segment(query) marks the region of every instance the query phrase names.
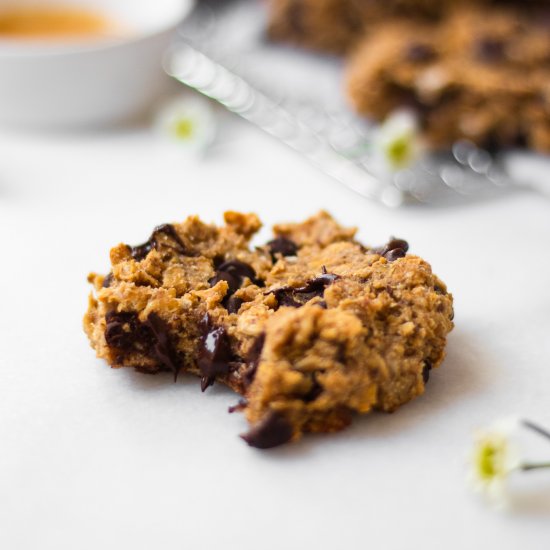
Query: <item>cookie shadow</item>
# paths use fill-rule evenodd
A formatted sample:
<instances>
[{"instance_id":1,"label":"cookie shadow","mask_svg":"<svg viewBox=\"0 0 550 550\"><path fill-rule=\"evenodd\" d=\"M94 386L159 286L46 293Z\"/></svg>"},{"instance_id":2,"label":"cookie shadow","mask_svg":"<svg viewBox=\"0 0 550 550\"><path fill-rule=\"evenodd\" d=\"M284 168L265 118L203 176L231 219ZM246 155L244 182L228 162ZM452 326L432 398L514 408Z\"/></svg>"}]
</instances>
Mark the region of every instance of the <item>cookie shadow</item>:
<instances>
[{"instance_id":1,"label":"cookie shadow","mask_svg":"<svg viewBox=\"0 0 550 550\"><path fill-rule=\"evenodd\" d=\"M132 368L118 369L123 372L116 373L121 375L126 383L130 385L135 389L142 391L162 391L168 388L172 389L175 386L181 386L188 387L190 391L196 390L200 392L200 382L198 378L184 373L180 373L175 381L173 372L161 372L153 374L144 373L137 371Z\"/></svg>"},{"instance_id":2,"label":"cookie shadow","mask_svg":"<svg viewBox=\"0 0 550 550\"><path fill-rule=\"evenodd\" d=\"M460 326L455 329L449 337L446 359L440 368L433 371L424 394L392 413L375 412L365 415L356 415L350 427L336 434L307 434L298 442L268 451L270 456L280 458L293 458L313 452L319 444L327 444L327 438L331 439L330 445L360 441L368 442L374 438L390 438L408 430L415 429L418 424L425 423L437 416L456 409L460 402L476 393L485 391L490 384L492 370L499 367L487 352L483 343L472 329Z\"/></svg>"}]
</instances>

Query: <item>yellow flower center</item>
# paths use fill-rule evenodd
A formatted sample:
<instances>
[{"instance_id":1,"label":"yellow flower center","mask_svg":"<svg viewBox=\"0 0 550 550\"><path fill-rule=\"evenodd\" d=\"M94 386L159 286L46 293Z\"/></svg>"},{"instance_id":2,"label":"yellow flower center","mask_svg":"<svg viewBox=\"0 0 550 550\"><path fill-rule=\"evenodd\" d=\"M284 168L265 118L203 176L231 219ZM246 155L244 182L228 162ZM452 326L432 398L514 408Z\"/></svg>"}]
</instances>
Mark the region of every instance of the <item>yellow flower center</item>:
<instances>
[{"instance_id":1,"label":"yellow flower center","mask_svg":"<svg viewBox=\"0 0 550 550\"><path fill-rule=\"evenodd\" d=\"M403 135L389 143L387 147L387 154L388 158L393 165L398 167L407 164L411 153L410 146L411 137L408 135Z\"/></svg>"},{"instance_id":2,"label":"yellow flower center","mask_svg":"<svg viewBox=\"0 0 550 550\"><path fill-rule=\"evenodd\" d=\"M477 469L479 477L485 481L489 481L497 477L503 477L506 475L505 466L505 458L507 450L505 441L501 440L486 440L480 443L477 452Z\"/></svg>"},{"instance_id":3,"label":"yellow flower center","mask_svg":"<svg viewBox=\"0 0 550 550\"><path fill-rule=\"evenodd\" d=\"M188 119L181 118L175 121L173 127L174 135L179 139L185 140L191 138L194 132L194 125L192 121Z\"/></svg>"}]
</instances>

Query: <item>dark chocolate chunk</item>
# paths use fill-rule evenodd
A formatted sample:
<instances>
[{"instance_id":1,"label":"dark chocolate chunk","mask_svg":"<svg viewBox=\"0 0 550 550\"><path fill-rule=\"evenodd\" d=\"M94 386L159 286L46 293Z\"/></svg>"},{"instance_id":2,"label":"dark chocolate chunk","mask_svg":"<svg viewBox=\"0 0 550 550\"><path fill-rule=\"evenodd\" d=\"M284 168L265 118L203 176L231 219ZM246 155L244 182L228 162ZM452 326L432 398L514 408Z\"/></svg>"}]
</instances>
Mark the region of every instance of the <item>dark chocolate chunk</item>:
<instances>
[{"instance_id":1,"label":"dark chocolate chunk","mask_svg":"<svg viewBox=\"0 0 550 550\"><path fill-rule=\"evenodd\" d=\"M135 365L134 370L142 374L155 375L161 372L169 372L172 370L162 366L151 367L147 366L136 366Z\"/></svg>"},{"instance_id":2,"label":"dark chocolate chunk","mask_svg":"<svg viewBox=\"0 0 550 550\"><path fill-rule=\"evenodd\" d=\"M229 286L229 291L232 295L241 286L244 279L248 277L253 283L263 287L263 281L256 278L256 274L254 270L250 265L238 260L229 260L218 265L216 269L216 275L209 280L210 285L213 286L221 280L227 281Z\"/></svg>"},{"instance_id":3,"label":"dark chocolate chunk","mask_svg":"<svg viewBox=\"0 0 550 550\"><path fill-rule=\"evenodd\" d=\"M239 310L241 306L244 301L240 298L235 296L230 296L229 298L225 299L224 300L224 304L226 308L229 313L237 313Z\"/></svg>"},{"instance_id":4,"label":"dark chocolate chunk","mask_svg":"<svg viewBox=\"0 0 550 550\"><path fill-rule=\"evenodd\" d=\"M109 272L105 277L103 281L102 286L104 288L109 288L111 285L113 281L114 277L112 272Z\"/></svg>"},{"instance_id":5,"label":"dark chocolate chunk","mask_svg":"<svg viewBox=\"0 0 550 550\"><path fill-rule=\"evenodd\" d=\"M479 40L474 44L476 58L483 62L492 63L500 61L504 58L505 52L505 44L503 40L496 38L486 37Z\"/></svg>"},{"instance_id":6,"label":"dark chocolate chunk","mask_svg":"<svg viewBox=\"0 0 550 550\"><path fill-rule=\"evenodd\" d=\"M430 360L426 359L424 362L424 364L422 372L422 377L425 385L428 381L430 376L430 372L432 368L432 364Z\"/></svg>"},{"instance_id":7,"label":"dark chocolate chunk","mask_svg":"<svg viewBox=\"0 0 550 550\"><path fill-rule=\"evenodd\" d=\"M397 259L405 256L409 248L407 241L400 239L392 237L390 241L384 246L370 249L367 253L374 253L384 257L390 262L394 261Z\"/></svg>"},{"instance_id":8,"label":"dark chocolate chunk","mask_svg":"<svg viewBox=\"0 0 550 550\"><path fill-rule=\"evenodd\" d=\"M166 245L183 255L191 255L175 229L171 224L164 224L156 227L148 240L144 243L130 248L131 254L136 261L142 261L153 248L158 248L159 244L158 235L163 234L171 239L175 244L175 246Z\"/></svg>"},{"instance_id":9,"label":"dark chocolate chunk","mask_svg":"<svg viewBox=\"0 0 550 550\"><path fill-rule=\"evenodd\" d=\"M423 43L414 43L409 45L406 49L405 56L406 60L415 63L419 63L431 61L436 58L436 53L434 49L431 45Z\"/></svg>"},{"instance_id":10,"label":"dark chocolate chunk","mask_svg":"<svg viewBox=\"0 0 550 550\"><path fill-rule=\"evenodd\" d=\"M272 448L287 442L293 437L293 430L291 425L285 417L279 413L271 411L257 424L251 428L249 432L240 436L243 440L247 442L249 446L261 449Z\"/></svg>"},{"instance_id":11,"label":"dark chocolate chunk","mask_svg":"<svg viewBox=\"0 0 550 550\"><path fill-rule=\"evenodd\" d=\"M229 413L239 412L243 410L247 407L248 404L246 399L240 399L237 404L229 407L228 410Z\"/></svg>"},{"instance_id":12,"label":"dark chocolate chunk","mask_svg":"<svg viewBox=\"0 0 550 550\"><path fill-rule=\"evenodd\" d=\"M262 351L265 341L265 332L256 338L248 354L247 359L248 368L243 375L243 382L246 388L252 383L255 377L257 369L259 364Z\"/></svg>"},{"instance_id":13,"label":"dark chocolate chunk","mask_svg":"<svg viewBox=\"0 0 550 550\"><path fill-rule=\"evenodd\" d=\"M203 317L201 329L202 333L197 364L202 375L201 382L201 390L204 392L207 388L213 384L217 375L224 375L229 373L230 365L234 358L231 349L229 338L225 327L214 325L209 315L207 314Z\"/></svg>"},{"instance_id":14,"label":"dark chocolate chunk","mask_svg":"<svg viewBox=\"0 0 550 550\"><path fill-rule=\"evenodd\" d=\"M304 402L308 403L314 401L323 391L323 387L319 383L316 377L314 372L311 378L311 387L307 394L301 398Z\"/></svg>"},{"instance_id":15,"label":"dark chocolate chunk","mask_svg":"<svg viewBox=\"0 0 550 550\"><path fill-rule=\"evenodd\" d=\"M228 291L222 303L230 313L236 313L243 301L237 298L231 299L233 294L240 288L245 278L249 278L253 284L260 286L264 286L264 282L256 278L256 274L254 270L250 265L238 260L230 260L218 264L216 268L216 274L208 281L211 286L215 286L219 282L223 280L228 283ZM216 265L216 260L213 264Z\"/></svg>"},{"instance_id":16,"label":"dark chocolate chunk","mask_svg":"<svg viewBox=\"0 0 550 550\"><path fill-rule=\"evenodd\" d=\"M289 307L300 307L304 304L295 300L293 296L293 289L290 287L281 287L270 292L275 296L279 308L284 306Z\"/></svg>"},{"instance_id":17,"label":"dark chocolate chunk","mask_svg":"<svg viewBox=\"0 0 550 550\"><path fill-rule=\"evenodd\" d=\"M325 268L323 268L323 273L317 277L309 281L304 285L300 287L281 287L270 292L275 295L279 307L283 306L292 307L300 307L310 300L316 297L322 297L325 289L337 279L339 278L338 275L327 273Z\"/></svg>"},{"instance_id":18,"label":"dark chocolate chunk","mask_svg":"<svg viewBox=\"0 0 550 550\"><path fill-rule=\"evenodd\" d=\"M241 283L241 279L229 272L222 271L218 271L213 277L209 279L208 283L209 283L211 287L215 286L218 282L222 281L226 281L228 285L228 288L226 296L230 296L240 288Z\"/></svg>"},{"instance_id":19,"label":"dark chocolate chunk","mask_svg":"<svg viewBox=\"0 0 550 550\"><path fill-rule=\"evenodd\" d=\"M182 364L174 347L171 341L168 324L157 314L153 312L149 314L144 325L149 328L154 336L154 341L151 350L152 356L162 365L174 373L174 380L176 380L179 372L182 368Z\"/></svg>"},{"instance_id":20,"label":"dark chocolate chunk","mask_svg":"<svg viewBox=\"0 0 550 550\"><path fill-rule=\"evenodd\" d=\"M141 326L136 313L132 312L119 312L113 311L106 313L106 328L104 334L107 345L112 348L115 348L121 351L129 351L133 346L138 336L138 332Z\"/></svg>"},{"instance_id":21,"label":"dark chocolate chunk","mask_svg":"<svg viewBox=\"0 0 550 550\"><path fill-rule=\"evenodd\" d=\"M304 286L295 288L294 291L299 294L314 294L321 297L326 287L333 283L336 279L340 278L337 275L326 272L326 268L323 268L324 271L323 274L307 282Z\"/></svg>"},{"instance_id":22,"label":"dark chocolate chunk","mask_svg":"<svg viewBox=\"0 0 550 550\"><path fill-rule=\"evenodd\" d=\"M387 252L384 256L388 261L388 262L392 262L398 259L406 256L406 253L404 249L400 248L396 248Z\"/></svg>"},{"instance_id":23,"label":"dark chocolate chunk","mask_svg":"<svg viewBox=\"0 0 550 550\"><path fill-rule=\"evenodd\" d=\"M160 363L159 367L152 369L148 367L148 371L171 370L176 378L181 366L181 362L170 341L168 325L155 313L151 313L144 323L140 322L138 316L135 312L107 312L106 317L106 323L105 337L107 344L112 348L124 353L129 353L133 351L137 351L148 354Z\"/></svg>"},{"instance_id":24,"label":"dark chocolate chunk","mask_svg":"<svg viewBox=\"0 0 550 550\"><path fill-rule=\"evenodd\" d=\"M276 261L276 255L280 254L285 257L290 256L294 256L297 254L298 248L296 244L291 240L285 237L280 236L268 242L267 245L269 248L273 261Z\"/></svg>"}]
</instances>

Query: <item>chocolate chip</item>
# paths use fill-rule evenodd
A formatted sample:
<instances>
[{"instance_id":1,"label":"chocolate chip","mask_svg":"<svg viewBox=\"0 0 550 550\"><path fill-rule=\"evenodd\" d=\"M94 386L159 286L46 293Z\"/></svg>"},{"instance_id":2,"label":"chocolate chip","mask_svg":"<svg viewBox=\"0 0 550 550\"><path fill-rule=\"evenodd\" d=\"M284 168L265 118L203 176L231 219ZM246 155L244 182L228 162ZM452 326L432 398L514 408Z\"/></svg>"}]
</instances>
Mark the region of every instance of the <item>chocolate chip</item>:
<instances>
[{"instance_id":1,"label":"chocolate chip","mask_svg":"<svg viewBox=\"0 0 550 550\"><path fill-rule=\"evenodd\" d=\"M326 268L323 268L324 272L323 274L307 282L304 286L295 288L294 291L300 294L308 294L313 293L319 296L322 295L326 287L333 283L335 280L339 278L338 275L329 273L326 272Z\"/></svg>"},{"instance_id":2,"label":"chocolate chip","mask_svg":"<svg viewBox=\"0 0 550 550\"><path fill-rule=\"evenodd\" d=\"M247 407L248 404L246 399L241 399L237 404L232 406L228 407L228 412L231 414L235 412L239 412L243 410Z\"/></svg>"},{"instance_id":3,"label":"chocolate chip","mask_svg":"<svg viewBox=\"0 0 550 550\"><path fill-rule=\"evenodd\" d=\"M240 436L243 440L247 442L249 446L261 449L272 448L287 442L293 437L293 430L291 425L285 417L279 413L271 411L257 424L251 428L249 432Z\"/></svg>"},{"instance_id":4,"label":"chocolate chip","mask_svg":"<svg viewBox=\"0 0 550 550\"><path fill-rule=\"evenodd\" d=\"M310 300L316 297L322 297L325 289L337 279L339 278L338 275L327 273L325 268L323 274L309 281L304 285L300 287L282 287L269 292L275 295L279 307L283 306L292 307L300 307Z\"/></svg>"},{"instance_id":5,"label":"chocolate chip","mask_svg":"<svg viewBox=\"0 0 550 550\"><path fill-rule=\"evenodd\" d=\"M204 392L207 388L213 384L217 375L224 375L229 373L230 365L234 358L231 349L229 338L225 327L214 325L209 315L207 313L203 319L201 325L202 336L201 337L197 364L202 375L201 382L201 390Z\"/></svg>"},{"instance_id":6,"label":"chocolate chip","mask_svg":"<svg viewBox=\"0 0 550 550\"><path fill-rule=\"evenodd\" d=\"M406 256L406 253L404 249L400 248L390 250L383 256L389 261L387 262L392 262L398 259Z\"/></svg>"},{"instance_id":7,"label":"chocolate chip","mask_svg":"<svg viewBox=\"0 0 550 550\"><path fill-rule=\"evenodd\" d=\"M230 296L230 297L225 300L224 299L224 304L229 314L230 313L237 313L244 302L241 298L234 296Z\"/></svg>"},{"instance_id":8,"label":"chocolate chip","mask_svg":"<svg viewBox=\"0 0 550 550\"><path fill-rule=\"evenodd\" d=\"M265 341L265 332L256 338L248 353L247 360L248 367L243 376L243 382L246 388L251 385L255 377L256 373L260 360L261 355Z\"/></svg>"},{"instance_id":9,"label":"chocolate chip","mask_svg":"<svg viewBox=\"0 0 550 550\"><path fill-rule=\"evenodd\" d=\"M316 377L314 372L311 378L311 387L307 394L301 398L306 404L315 400L316 400L323 391L323 387L319 383Z\"/></svg>"},{"instance_id":10,"label":"chocolate chip","mask_svg":"<svg viewBox=\"0 0 550 550\"><path fill-rule=\"evenodd\" d=\"M264 282L256 278L256 274L254 270L250 265L238 260L231 260L220 263L217 267L215 275L208 281L211 286L215 286L220 281L226 281L228 285L228 291L222 303L231 314L239 310L242 299L236 308L237 301L230 302L231 297L241 286L245 278L249 278L252 282L258 286L264 286Z\"/></svg>"},{"instance_id":11,"label":"chocolate chip","mask_svg":"<svg viewBox=\"0 0 550 550\"><path fill-rule=\"evenodd\" d=\"M171 239L175 244L175 246L165 245L183 255L191 255L175 229L171 224L164 224L156 227L148 240L144 243L130 248L131 256L137 261L142 261L153 248L158 248L159 244L158 235L163 234Z\"/></svg>"},{"instance_id":12,"label":"chocolate chip","mask_svg":"<svg viewBox=\"0 0 550 550\"><path fill-rule=\"evenodd\" d=\"M229 272L223 271L218 271L215 276L214 276L208 280L209 285L212 287L221 281L226 281L228 285L228 288L226 296L229 296L235 292L240 288L242 280L237 276L236 276Z\"/></svg>"},{"instance_id":13,"label":"chocolate chip","mask_svg":"<svg viewBox=\"0 0 550 550\"><path fill-rule=\"evenodd\" d=\"M109 347L125 353L138 352L147 353L159 363L161 367L146 368L150 371L171 370L176 378L181 366L181 362L170 340L168 325L155 313L151 313L144 323L140 322L136 312L107 312L106 319L105 339Z\"/></svg>"},{"instance_id":14,"label":"chocolate chip","mask_svg":"<svg viewBox=\"0 0 550 550\"><path fill-rule=\"evenodd\" d=\"M137 341L149 342L151 336L139 321L136 312L107 312L105 317L106 321L106 328L104 334L107 345L120 351L126 352L131 351Z\"/></svg>"},{"instance_id":15,"label":"chocolate chip","mask_svg":"<svg viewBox=\"0 0 550 550\"><path fill-rule=\"evenodd\" d=\"M171 370L174 374L174 380L176 380L179 372L182 368L182 364L174 347L170 338L169 325L157 314L153 312L149 314L144 325L149 328L154 336L154 341L151 349L151 353L154 358L165 367Z\"/></svg>"},{"instance_id":16,"label":"chocolate chip","mask_svg":"<svg viewBox=\"0 0 550 550\"><path fill-rule=\"evenodd\" d=\"M475 54L478 60L485 62L492 63L500 61L504 58L505 50L505 44L503 40L496 38L486 37L479 40L474 44Z\"/></svg>"},{"instance_id":17,"label":"chocolate chip","mask_svg":"<svg viewBox=\"0 0 550 550\"><path fill-rule=\"evenodd\" d=\"M109 272L105 277L103 281L102 286L104 288L109 288L111 285L114 279L113 273L111 272Z\"/></svg>"},{"instance_id":18,"label":"chocolate chip","mask_svg":"<svg viewBox=\"0 0 550 550\"><path fill-rule=\"evenodd\" d=\"M432 368L432 364L430 360L426 359L424 362L424 364L422 372L422 377L425 385L428 381L430 376L430 372Z\"/></svg>"},{"instance_id":19,"label":"chocolate chip","mask_svg":"<svg viewBox=\"0 0 550 550\"><path fill-rule=\"evenodd\" d=\"M423 43L413 43L408 46L406 50L405 55L406 60L415 63L426 62L435 59L436 53L434 49L431 45Z\"/></svg>"},{"instance_id":20,"label":"chocolate chip","mask_svg":"<svg viewBox=\"0 0 550 550\"><path fill-rule=\"evenodd\" d=\"M267 245L269 248L273 261L276 261L276 255L279 254L285 257L290 256L294 256L297 254L298 248L296 244L291 240L285 237L280 236L268 242Z\"/></svg>"},{"instance_id":21,"label":"chocolate chip","mask_svg":"<svg viewBox=\"0 0 550 550\"><path fill-rule=\"evenodd\" d=\"M304 304L295 300L293 296L294 292L291 287L282 287L269 292L274 295L277 301L278 307L300 307Z\"/></svg>"},{"instance_id":22,"label":"chocolate chip","mask_svg":"<svg viewBox=\"0 0 550 550\"><path fill-rule=\"evenodd\" d=\"M134 366L134 370L142 374L155 375L159 373L160 372L170 372L168 371L172 370L162 366L148 367L150 366Z\"/></svg>"},{"instance_id":23,"label":"chocolate chip","mask_svg":"<svg viewBox=\"0 0 550 550\"><path fill-rule=\"evenodd\" d=\"M407 241L400 239L392 237L390 241L385 245L381 247L372 248L367 252L377 254L386 258L390 262L394 261L397 259L405 256L409 248Z\"/></svg>"}]
</instances>

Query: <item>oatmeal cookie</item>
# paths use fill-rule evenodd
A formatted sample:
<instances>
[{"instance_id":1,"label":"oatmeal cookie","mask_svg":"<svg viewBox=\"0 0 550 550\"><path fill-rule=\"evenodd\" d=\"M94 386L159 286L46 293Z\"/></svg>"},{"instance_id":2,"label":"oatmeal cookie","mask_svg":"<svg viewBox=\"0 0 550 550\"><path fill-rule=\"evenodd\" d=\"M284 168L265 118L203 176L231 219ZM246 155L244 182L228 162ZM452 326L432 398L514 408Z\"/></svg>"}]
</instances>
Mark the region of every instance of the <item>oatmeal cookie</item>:
<instances>
[{"instance_id":1,"label":"oatmeal cookie","mask_svg":"<svg viewBox=\"0 0 550 550\"><path fill-rule=\"evenodd\" d=\"M299 438L304 432L328 432L344 428L355 414L377 409L389 412L423 392L431 371L443 361L446 336L453 326L452 297L425 261L407 253L408 243L397 238L380 248L364 247L354 238L355 230L341 227L324 211L304 222L274 226L274 238L263 246L252 248L249 241L261 224L256 215L226 212L224 227L209 226L194 216L179 224L167 224L157 227L147 242L138 246L119 245L111 250L111 272L106 276L91 274L88 279L94 286L83 326L97 355L114 367L133 367L142 372L183 371L200 376L202 391L215 382L224 383L245 397L237 408L243 410L252 427L243 437L253 447L268 448Z\"/></svg>"},{"instance_id":2,"label":"oatmeal cookie","mask_svg":"<svg viewBox=\"0 0 550 550\"><path fill-rule=\"evenodd\" d=\"M455 0L282 0L271 0L268 33L273 40L288 42L313 49L340 54L348 51L362 38L379 24L395 17L406 17L420 20L424 19L435 20L450 6L457 4ZM461 4L468 3L480 3L489 0L462 0Z\"/></svg>"},{"instance_id":3,"label":"oatmeal cookie","mask_svg":"<svg viewBox=\"0 0 550 550\"><path fill-rule=\"evenodd\" d=\"M396 108L407 106L417 112L426 136L433 145L446 147L459 139L469 139L481 146L492 147L523 145L542 151L550 151L550 103L548 91L548 79L550 75L550 36L547 23L547 12L539 12L539 7L520 6L473 7L456 5L439 23L422 23L405 20L395 20L379 26L361 45L352 57L348 66L347 86L352 103L359 113L381 120Z\"/></svg>"}]
</instances>

